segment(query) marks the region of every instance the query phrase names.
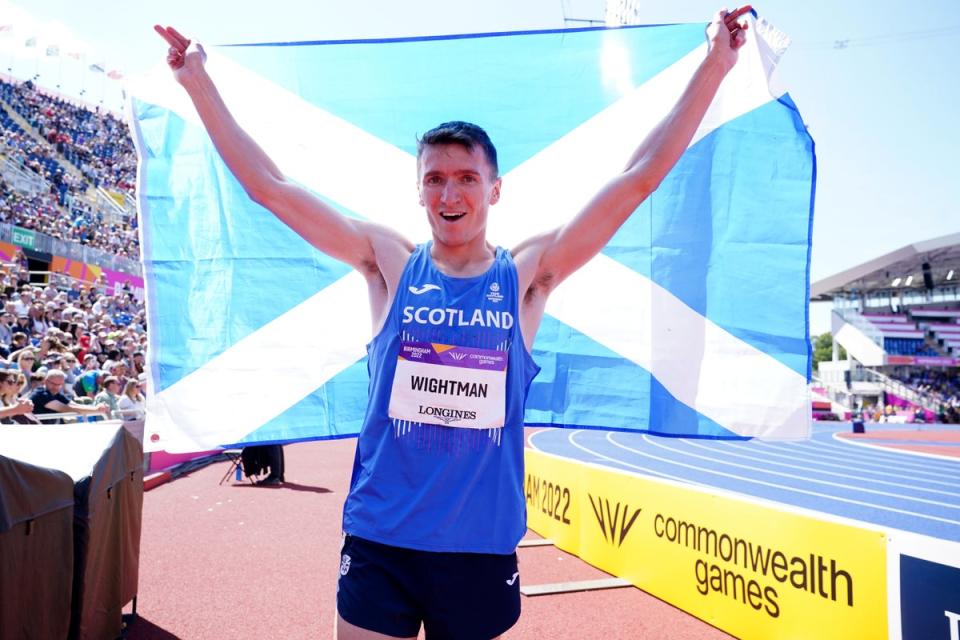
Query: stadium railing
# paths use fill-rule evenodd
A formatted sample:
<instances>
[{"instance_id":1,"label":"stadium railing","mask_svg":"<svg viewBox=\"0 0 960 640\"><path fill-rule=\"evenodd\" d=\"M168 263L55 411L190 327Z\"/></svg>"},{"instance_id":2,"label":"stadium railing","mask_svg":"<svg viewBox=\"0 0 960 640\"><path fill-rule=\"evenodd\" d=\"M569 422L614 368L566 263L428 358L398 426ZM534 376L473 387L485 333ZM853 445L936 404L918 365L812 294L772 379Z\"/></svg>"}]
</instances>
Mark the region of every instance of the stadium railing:
<instances>
[{"instance_id":1,"label":"stadium railing","mask_svg":"<svg viewBox=\"0 0 960 640\"><path fill-rule=\"evenodd\" d=\"M26 170L18 165L8 157L4 157L1 165L0 163L0 174L6 182L11 188L24 194L30 196L49 191L49 187L43 179L38 175Z\"/></svg>"},{"instance_id":2,"label":"stadium railing","mask_svg":"<svg viewBox=\"0 0 960 640\"><path fill-rule=\"evenodd\" d=\"M129 205L130 201L125 194L121 194L123 205L108 191L102 187L97 187L94 195L96 207L104 216L106 222L111 223L117 223L129 225L130 219L136 215L135 205L131 208Z\"/></svg>"},{"instance_id":3,"label":"stadium railing","mask_svg":"<svg viewBox=\"0 0 960 640\"><path fill-rule=\"evenodd\" d=\"M884 390L907 400L929 411L935 412L939 409L939 404L936 400L906 384L877 371L869 368L863 368L864 373L882 386Z\"/></svg>"},{"instance_id":4,"label":"stadium railing","mask_svg":"<svg viewBox=\"0 0 960 640\"><path fill-rule=\"evenodd\" d=\"M866 336L878 346L883 347L883 336L880 330L864 316L852 309L834 310L846 321L861 331Z\"/></svg>"}]
</instances>

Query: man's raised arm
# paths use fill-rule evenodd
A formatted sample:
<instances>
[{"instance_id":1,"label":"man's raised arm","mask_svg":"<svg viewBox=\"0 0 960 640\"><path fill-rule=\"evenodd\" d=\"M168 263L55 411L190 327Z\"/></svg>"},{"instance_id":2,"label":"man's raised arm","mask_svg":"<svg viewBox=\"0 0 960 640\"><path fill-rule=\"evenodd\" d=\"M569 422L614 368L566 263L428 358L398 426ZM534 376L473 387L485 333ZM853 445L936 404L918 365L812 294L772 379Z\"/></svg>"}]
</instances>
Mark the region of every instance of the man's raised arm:
<instances>
[{"instance_id":1,"label":"man's raised arm","mask_svg":"<svg viewBox=\"0 0 960 640\"><path fill-rule=\"evenodd\" d=\"M571 221L554 230L527 240L513 250L523 284L529 287L531 293L546 294L597 254L603 248L629 216L659 185L686 150L726 74L736 63L738 52L745 42L746 23L737 20L752 8L748 5L732 12L720 11L707 29L708 52L673 109L648 135L631 156L624 170L610 181Z\"/></svg>"},{"instance_id":2,"label":"man's raised arm","mask_svg":"<svg viewBox=\"0 0 960 640\"><path fill-rule=\"evenodd\" d=\"M205 68L206 55L200 44L194 44L173 28L156 25L155 29L169 45L167 60L177 81L186 90L217 150L231 171L252 199L272 212L282 221L319 250L364 272L368 272L376 268L375 246L378 232L389 233L379 227L343 216L310 192L289 181L260 147L238 124L230 112Z\"/></svg>"}]
</instances>

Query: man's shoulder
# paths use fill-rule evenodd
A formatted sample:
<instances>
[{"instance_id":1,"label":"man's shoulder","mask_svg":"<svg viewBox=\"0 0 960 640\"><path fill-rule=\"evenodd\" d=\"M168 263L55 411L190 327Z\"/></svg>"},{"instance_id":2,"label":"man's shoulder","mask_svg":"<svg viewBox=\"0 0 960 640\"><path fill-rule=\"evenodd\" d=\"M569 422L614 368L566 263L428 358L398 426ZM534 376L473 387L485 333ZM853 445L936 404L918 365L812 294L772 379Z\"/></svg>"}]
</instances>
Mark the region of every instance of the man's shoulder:
<instances>
[{"instance_id":1,"label":"man's shoulder","mask_svg":"<svg viewBox=\"0 0 960 640\"><path fill-rule=\"evenodd\" d=\"M34 404L36 411L42 411L46 409L46 405L54 400L58 400L65 404L66 404L70 401L65 398L59 397L61 394L54 394L45 388L41 387L33 391L30 396L30 399Z\"/></svg>"}]
</instances>

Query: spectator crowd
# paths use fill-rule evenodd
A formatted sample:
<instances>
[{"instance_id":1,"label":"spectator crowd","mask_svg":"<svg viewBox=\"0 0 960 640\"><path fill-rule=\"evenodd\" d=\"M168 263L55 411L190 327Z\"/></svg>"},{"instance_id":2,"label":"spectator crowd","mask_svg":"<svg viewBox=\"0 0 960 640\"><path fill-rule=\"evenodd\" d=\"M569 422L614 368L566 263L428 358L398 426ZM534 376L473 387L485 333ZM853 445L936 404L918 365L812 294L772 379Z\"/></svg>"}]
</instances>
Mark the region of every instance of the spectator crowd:
<instances>
[{"instance_id":1,"label":"spectator crowd","mask_svg":"<svg viewBox=\"0 0 960 640\"><path fill-rule=\"evenodd\" d=\"M36 231L63 240L93 247L111 254L135 260L139 260L139 243L135 216L124 222L106 222L83 196L92 184L133 194L136 158L127 126L112 115L90 110L44 94L36 89L29 81L19 84L0 81L0 152L15 166L40 176L47 188L39 193L20 193L0 179L0 221ZM17 112L34 127L35 136L26 132L10 118L4 107ZM84 179L68 171L57 153L79 169Z\"/></svg>"},{"instance_id":2,"label":"spectator crowd","mask_svg":"<svg viewBox=\"0 0 960 640\"><path fill-rule=\"evenodd\" d=\"M136 156L127 125L113 114L73 104L66 100L43 93L30 81L20 83L0 83L0 96L19 114L52 146L78 168L88 182L96 187L100 186L133 194L136 172Z\"/></svg>"},{"instance_id":3,"label":"spectator crowd","mask_svg":"<svg viewBox=\"0 0 960 640\"><path fill-rule=\"evenodd\" d=\"M27 270L18 264L0 266L0 354L0 422L40 422L39 416L58 413L77 414L85 418L108 417L135 419L143 416L145 376L146 329L142 304L126 289L107 294L103 286L62 279L60 286L30 284Z\"/></svg>"},{"instance_id":4,"label":"spectator crowd","mask_svg":"<svg viewBox=\"0 0 960 640\"><path fill-rule=\"evenodd\" d=\"M906 372L895 377L933 401L938 407L938 422L947 423L960 423L960 377L956 368L935 369L925 368L918 368Z\"/></svg>"}]
</instances>

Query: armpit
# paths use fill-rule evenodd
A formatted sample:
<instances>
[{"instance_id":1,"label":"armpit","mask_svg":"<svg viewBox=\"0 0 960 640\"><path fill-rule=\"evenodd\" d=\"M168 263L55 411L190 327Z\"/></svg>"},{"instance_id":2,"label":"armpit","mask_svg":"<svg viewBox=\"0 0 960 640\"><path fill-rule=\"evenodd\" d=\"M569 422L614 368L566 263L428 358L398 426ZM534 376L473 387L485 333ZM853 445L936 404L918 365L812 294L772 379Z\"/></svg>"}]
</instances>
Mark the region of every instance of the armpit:
<instances>
[{"instance_id":1,"label":"armpit","mask_svg":"<svg viewBox=\"0 0 960 640\"><path fill-rule=\"evenodd\" d=\"M524 296L524 304L532 304L536 299L541 297L545 298L552 289L556 278L552 272L547 272L538 275L527 289Z\"/></svg>"}]
</instances>

